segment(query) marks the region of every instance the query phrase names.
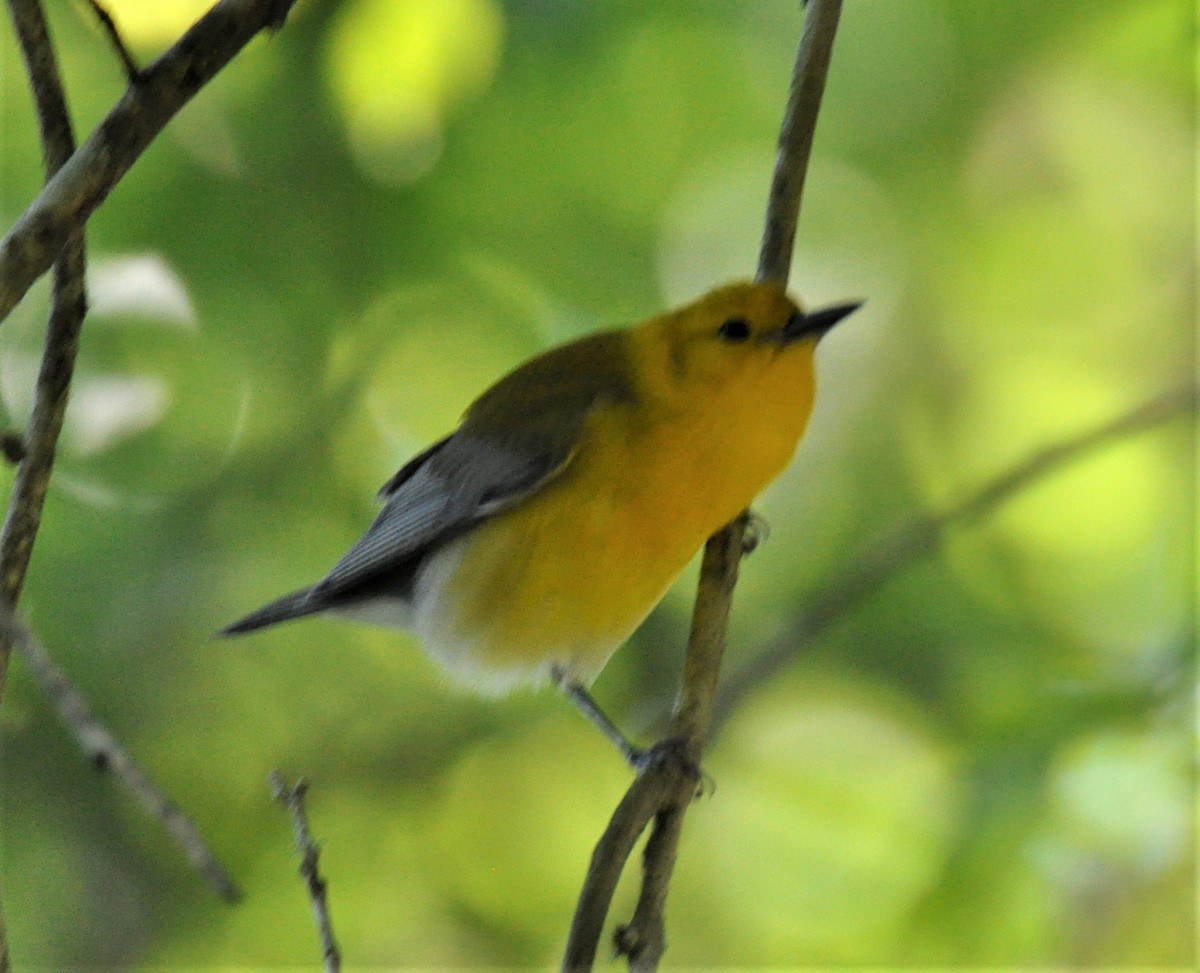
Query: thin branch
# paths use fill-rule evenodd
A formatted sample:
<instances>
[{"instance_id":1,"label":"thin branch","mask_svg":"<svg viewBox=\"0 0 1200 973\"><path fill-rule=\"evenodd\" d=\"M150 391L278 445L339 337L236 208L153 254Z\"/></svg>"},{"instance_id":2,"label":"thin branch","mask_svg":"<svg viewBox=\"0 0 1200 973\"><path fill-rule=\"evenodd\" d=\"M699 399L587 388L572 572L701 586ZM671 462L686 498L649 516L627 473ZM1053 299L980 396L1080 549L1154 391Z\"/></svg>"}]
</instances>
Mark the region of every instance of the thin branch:
<instances>
[{"instance_id":1,"label":"thin branch","mask_svg":"<svg viewBox=\"0 0 1200 973\"><path fill-rule=\"evenodd\" d=\"M616 947L636 971L654 971L665 948L664 912L685 812L696 791L699 764L709 732L730 607L745 539L745 514L707 541L681 687L668 735L626 793L595 850L577 906L564 957L563 970L591 970L615 885L634 845L652 817L656 822L644 855L642 892L631 923L618 931ZM806 170L842 0L810 0L793 73L788 105L781 128L779 148L759 262L758 279L786 283Z\"/></svg>"},{"instance_id":2,"label":"thin branch","mask_svg":"<svg viewBox=\"0 0 1200 973\"><path fill-rule=\"evenodd\" d=\"M127 82L131 85L137 84L141 78L141 71L128 49L114 20L104 7L96 0L88 0L89 5L109 39L124 69Z\"/></svg>"},{"instance_id":3,"label":"thin branch","mask_svg":"<svg viewBox=\"0 0 1200 973\"><path fill-rule=\"evenodd\" d=\"M728 613L728 600L699 598L690 640L702 649L687 654L679 701L665 740L651 749L647 763L628 789L595 849L575 912L561 969L570 973L591 970L617 883L635 844L652 819L656 822L644 856L644 881L632 922L619 928L614 941L619 954L629 957L631 970L654 970L665 947L663 916L683 814L700 781L699 764L720 662L711 655L723 649L723 627ZM701 587L719 571L731 569L735 577L742 530L720 534L727 542L707 544L701 571Z\"/></svg>"},{"instance_id":4,"label":"thin branch","mask_svg":"<svg viewBox=\"0 0 1200 973\"><path fill-rule=\"evenodd\" d=\"M304 802L308 784L302 779L290 786L278 770L273 770L267 778L273 799L289 810L292 815L297 849L302 857L298 872L304 880L311 904L320 943L326 973L339 973L341 961L340 952L334 936L327 903L327 883L319 874L319 849L310 832Z\"/></svg>"},{"instance_id":5,"label":"thin branch","mask_svg":"<svg viewBox=\"0 0 1200 973\"><path fill-rule=\"evenodd\" d=\"M29 425L24 436L6 434L6 453L19 463L0 539L0 606L17 605L40 522L66 406L86 303L83 227L91 213L171 116L262 27L280 27L293 0L227 0L211 11L144 75L130 76L136 82L80 151L76 151L53 48L39 0L7 0L27 67L42 137L47 176L43 191L0 244L0 319L7 315L37 277L55 265L51 312ZM2 695L12 644L16 644L67 724L96 766L111 770L163 826L213 888L227 900L238 897L236 886L208 850L191 821L163 795L106 728L96 720L87 704L33 636L6 607L0 620L0 691ZM3 928L0 923L0 973L10 968ZM120 39L102 10L95 8L116 42Z\"/></svg>"},{"instance_id":6,"label":"thin branch","mask_svg":"<svg viewBox=\"0 0 1200 973\"><path fill-rule=\"evenodd\" d=\"M681 790L694 791L697 778L694 774L684 772L682 761L669 759L665 749L655 749L654 758L634 780L623 797L595 848L578 901L562 965L563 973L579 973L591 970L611 901L626 862L646 826L664 806L679 804L677 796Z\"/></svg>"},{"instance_id":7,"label":"thin branch","mask_svg":"<svg viewBox=\"0 0 1200 973\"><path fill-rule=\"evenodd\" d=\"M841 0L810 0L794 67L788 103L781 126L776 164L768 202L757 279L787 283L804 184L841 9ZM702 563L681 691L668 735L688 740L687 759L697 766L708 738L739 563L745 549L746 514L708 541ZM642 894L631 924L623 930L618 948L633 946L623 954L629 957L632 970L655 971L665 946L664 912L686 808L696 791L681 791L679 807L662 807L644 855Z\"/></svg>"},{"instance_id":8,"label":"thin branch","mask_svg":"<svg viewBox=\"0 0 1200 973\"><path fill-rule=\"evenodd\" d=\"M80 228L171 118L261 30L279 28L295 0L221 0L160 58L140 73L138 83L129 87L117 105L69 159L0 242L0 320L4 319L32 285L53 263L72 232Z\"/></svg>"},{"instance_id":9,"label":"thin branch","mask_svg":"<svg viewBox=\"0 0 1200 973\"><path fill-rule=\"evenodd\" d=\"M1042 449L987 482L959 502L938 513L919 515L881 535L814 594L784 635L734 673L721 687L714 716L714 731L723 725L741 701L752 691L775 676L833 624L874 593L899 572L936 550L949 530L976 523L1012 497L1090 453L1189 413L1195 415L1200 388L1189 384L1164 393L1110 421Z\"/></svg>"},{"instance_id":10,"label":"thin branch","mask_svg":"<svg viewBox=\"0 0 1200 973\"><path fill-rule=\"evenodd\" d=\"M666 947L664 910L678 845L681 835L686 803L678 802L666 806L657 812L653 829L643 854L644 879L631 923L617 928L614 939L617 954L629 957L629 966L633 973L656 970Z\"/></svg>"},{"instance_id":11,"label":"thin branch","mask_svg":"<svg viewBox=\"0 0 1200 973\"><path fill-rule=\"evenodd\" d=\"M774 281L787 284L803 192L832 50L832 46L840 18L841 0L813 0L809 4L797 55L792 84L781 130L756 278L761 281Z\"/></svg>"},{"instance_id":12,"label":"thin branch","mask_svg":"<svg viewBox=\"0 0 1200 973\"><path fill-rule=\"evenodd\" d=\"M209 849L196 827L177 805L165 796L112 733L97 719L84 697L75 689L62 669L55 664L44 646L15 614L0 605L0 635L16 647L34 676L48 694L60 718L75 738L87 759L100 770L110 772L132 793L148 814L157 820L184 854L190 864L221 897L229 901L236 901L241 897L237 886Z\"/></svg>"},{"instance_id":13,"label":"thin branch","mask_svg":"<svg viewBox=\"0 0 1200 973\"><path fill-rule=\"evenodd\" d=\"M666 739L683 743L679 760L664 760L649 769L652 774L666 777L667 796L656 808L655 823L643 856L643 881L638 903L630 923L616 931L615 944L618 953L628 958L631 971L655 971L665 949L665 907L686 809L696 794L700 777L698 769L707 740L725 645L725 636L749 515L744 513L731 525L709 540L704 550L681 687Z\"/></svg>"},{"instance_id":14,"label":"thin branch","mask_svg":"<svg viewBox=\"0 0 1200 973\"><path fill-rule=\"evenodd\" d=\"M15 606L22 589L47 490L57 442L60 433L82 325L86 313L84 236L80 225L65 233L54 264L50 314L41 366L35 387L34 404L25 439L21 441L20 458L4 523L0 531L0 604ZM43 152L45 178L48 185L74 152L75 144L66 101L45 17L39 0L7 0L34 98ZM0 699L4 691L11 652L11 639L0 634ZM0 914L0 972L11 969L3 918Z\"/></svg>"},{"instance_id":15,"label":"thin branch","mask_svg":"<svg viewBox=\"0 0 1200 973\"><path fill-rule=\"evenodd\" d=\"M42 144L46 179L50 179L74 152L75 144L57 63L40 0L7 0L34 97Z\"/></svg>"},{"instance_id":16,"label":"thin branch","mask_svg":"<svg viewBox=\"0 0 1200 973\"><path fill-rule=\"evenodd\" d=\"M15 606L20 596L40 520L65 411L82 322L86 314L84 242L82 230L70 231L55 266L50 316L28 429L23 443L24 455L18 468L0 538L0 595L6 604ZM39 0L8 0L34 97L40 129L47 182L51 181L74 151L74 140L54 51ZM0 638L0 694L2 698L11 646Z\"/></svg>"}]
</instances>

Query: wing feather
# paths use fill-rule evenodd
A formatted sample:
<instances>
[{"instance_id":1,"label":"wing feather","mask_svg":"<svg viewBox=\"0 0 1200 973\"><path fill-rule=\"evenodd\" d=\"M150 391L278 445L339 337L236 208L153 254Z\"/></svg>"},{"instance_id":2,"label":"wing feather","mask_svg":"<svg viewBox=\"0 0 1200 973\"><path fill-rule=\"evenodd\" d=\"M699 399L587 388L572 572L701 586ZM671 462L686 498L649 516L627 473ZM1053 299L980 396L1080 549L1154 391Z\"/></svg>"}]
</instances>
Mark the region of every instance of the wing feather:
<instances>
[{"instance_id":1,"label":"wing feather","mask_svg":"<svg viewBox=\"0 0 1200 973\"><path fill-rule=\"evenodd\" d=\"M313 598L334 598L413 558L480 521L532 495L564 471L578 451L588 415L598 404L628 404L635 395L620 333L608 332L593 335L543 354L510 373L472 404L457 432L441 440L405 464L379 491L386 504L363 536L312 590Z\"/></svg>"},{"instance_id":2,"label":"wing feather","mask_svg":"<svg viewBox=\"0 0 1200 973\"><path fill-rule=\"evenodd\" d=\"M494 446L484 441L451 437L392 489L385 504L370 527L313 589L313 596L323 599L341 594L412 557L452 535L536 492L544 483L558 475L569 464L573 450L564 455L549 453L531 456Z\"/></svg>"}]
</instances>

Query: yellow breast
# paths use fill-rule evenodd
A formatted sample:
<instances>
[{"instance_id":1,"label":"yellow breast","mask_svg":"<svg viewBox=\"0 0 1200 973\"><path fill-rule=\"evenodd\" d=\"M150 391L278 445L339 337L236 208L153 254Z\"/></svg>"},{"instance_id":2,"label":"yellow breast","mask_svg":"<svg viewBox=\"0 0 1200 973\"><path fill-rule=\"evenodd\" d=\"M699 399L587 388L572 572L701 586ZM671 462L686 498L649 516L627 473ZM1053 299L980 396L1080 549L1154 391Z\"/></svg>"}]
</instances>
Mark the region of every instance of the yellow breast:
<instances>
[{"instance_id":1,"label":"yellow breast","mask_svg":"<svg viewBox=\"0 0 1200 973\"><path fill-rule=\"evenodd\" d=\"M527 501L493 517L433 555L417 584L414 624L427 650L453 673L480 690L503 691L520 682L543 679L556 668L572 679L589 680L651 611L708 536L740 513L787 464L807 421L812 395L810 368L788 368L761 375L756 396L746 396L744 387L714 390L707 396L665 397L648 409L646 401L601 407L589 417L576 455L566 471ZM763 403L778 403L778 413L764 416Z\"/></svg>"}]
</instances>

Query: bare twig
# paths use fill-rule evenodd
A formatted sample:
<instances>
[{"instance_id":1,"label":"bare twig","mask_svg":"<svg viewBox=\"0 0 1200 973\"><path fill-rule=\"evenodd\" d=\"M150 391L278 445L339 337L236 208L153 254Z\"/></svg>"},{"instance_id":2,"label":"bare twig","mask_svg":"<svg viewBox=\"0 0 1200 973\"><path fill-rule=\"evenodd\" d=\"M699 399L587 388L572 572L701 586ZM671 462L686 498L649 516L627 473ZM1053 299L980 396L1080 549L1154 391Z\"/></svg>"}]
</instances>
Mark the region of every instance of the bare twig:
<instances>
[{"instance_id":1,"label":"bare twig","mask_svg":"<svg viewBox=\"0 0 1200 973\"><path fill-rule=\"evenodd\" d=\"M698 771L683 760L681 750L658 746L652 753L651 761L634 780L619 804L595 848L577 905L561 969L570 973L591 970L613 895L626 862L647 824L665 809L683 807L697 786ZM640 933L626 929L619 932L623 940L631 941Z\"/></svg>"},{"instance_id":2,"label":"bare twig","mask_svg":"<svg viewBox=\"0 0 1200 973\"><path fill-rule=\"evenodd\" d=\"M696 793L700 761L708 735L738 564L743 551L746 519L744 514L706 543L681 688L668 734L622 800L595 850L577 906L564 957L563 970L590 971L618 877L639 836L653 817L656 823L645 848L641 896L630 924L618 930L614 945L636 971L655 971L665 947L664 912L686 809ZM757 279L786 283L804 179L842 0L811 0L795 65L787 110L783 121Z\"/></svg>"},{"instance_id":3,"label":"bare twig","mask_svg":"<svg viewBox=\"0 0 1200 973\"><path fill-rule=\"evenodd\" d=\"M802 196L835 35L840 18L841 0L813 0L809 4L798 51L789 98L781 129L760 254L757 277L761 281L775 281L786 284L790 267Z\"/></svg>"},{"instance_id":4,"label":"bare twig","mask_svg":"<svg viewBox=\"0 0 1200 973\"><path fill-rule=\"evenodd\" d=\"M81 229L68 233L55 266L51 311L29 425L23 444L24 455L19 465L0 538L0 595L6 604L15 606L22 588L38 528L66 406L82 322L87 310L84 286L84 241ZM46 179L50 181L74 152L74 141L55 56L39 0L8 0L34 95L42 141ZM0 693L2 697L11 646L0 638Z\"/></svg>"},{"instance_id":5,"label":"bare twig","mask_svg":"<svg viewBox=\"0 0 1200 973\"><path fill-rule=\"evenodd\" d=\"M273 770L267 778L273 799L288 809L292 815L297 849L302 857L298 872L304 880L309 896L320 943L326 973L337 973L341 964L340 952L334 936L327 903L327 883L319 874L319 849L310 832L304 802L308 784L302 779L290 786L278 770Z\"/></svg>"},{"instance_id":6,"label":"bare twig","mask_svg":"<svg viewBox=\"0 0 1200 973\"><path fill-rule=\"evenodd\" d=\"M90 6L109 39L124 69L127 82L132 86L141 80L141 71L128 49L114 20L104 7L96 0L87 0Z\"/></svg>"},{"instance_id":7,"label":"bare twig","mask_svg":"<svg viewBox=\"0 0 1200 973\"><path fill-rule=\"evenodd\" d=\"M813 595L788 630L764 651L735 672L721 687L714 716L714 731L724 724L740 702L754 689L772 678L836 621L874 593L899 572L934 551L950 529L978 522L1007 500L1087 454L1178 417L1196 412L1200 389L1192 384L1168 391L1110 421L1042 449L987 482L964 499L938 513L920 515L882 534Z\"/></svg>"},{"instance_id":8,"label":"bare twig","mask_svg":"<svg viewBox=\"0 0 1200 973\"><path fill-rule=\"evenodd\" d=\"M7 512L0 533L0 605L17 605L40 520L66 404L82 323L86 314L84 237L81 227L73 227L64 235L54 265L51 308L41 368L36 382L33 408L25 440L21 441L20 458ZM41 139L46 182L50 182L75 150L74 138L54 51L40 0L7 0L34 97ZM0 699L4 691L11 652L11 640L0 634ZM10 962L4 924L0 917L0 970L9 970Z\"/></svg>"},{"instance_id":9,"label":"bare twig","mask_svg":"<svg viewBox=\"0 0 1200 973\"><path fill-rule=\"evenodd\" d=\"M657 968L666 947L664 910L686 809L685 801L676 801L661 808L655 815L654 825L643 853L643 883L631 922L618 927L614 935L615 952L628 958L631 971L653 971Z\"/></svg>"},{"instance_id":10,"label":"bare twig","mask_svg":"<svg viewBox=\"0 0 1200 973\"><path fill-rule=\"evenodd\" d=\"M0 605L0 636L14 644L31 671L51 699L61 719L75 738L89 761L100 770L111 772L131 792L146 811L162 825L192 866L221 897L234 902L241 896L237 886L209 849L193 823L175 804L164 795L124 747L96 717L87 702L52 659L44 646L15 614Z\"/></svg>"},{"instance_id":11,"label":"bare twig","mask_svg":"<svg viewBox=\"0 0 1200 973\"><path fill-rule=\"evenodd\" d=\"M225 0L207 15L145 74L129 73L135 84L80 150L76 151L53 48L39 0L7 0L27 67L40 126L46 166L46 186L0 244L0 319L6 316L37 278L54 264L51 312L29 425L24 436L5 435L5 454L19 464L0 539L0 606L4 606L0 627L0 696L14 641L93 761L116 775L164 826L194 866L222 896L236 899L237 889L203 843L189 819L161 794L114 737L94 718L89 707L42 647L11 613L21 593L40 522L66 406L85 308L83 227L91 213L174 113L260 29L280 26L293 0ZM132 64L105 12L95 7L125 59L127 72ZM0 922L0 973L10 966L3 928Z\"/></svg>"},{"instance_id":12,"label":"bare twig","mask_svg":"<svg viewBox=\"0 0 1200 973\"><path fill-rule=\"evenodd\" d=\"M73 135L55 55L40 0L7 0L11 16L20 45L35 102L37 119L40 129L46 178L50 179L72 154L75 148Z\"/></svg>"},{"instance_id":13,"label":"bare twig","mask_svg":"<svg viewBox=\"0 0 1200 973\"><path fill-rule=\"evenodd\" d=\"M80 228L169 120L261 30L280 27L294 0L221 0L167 52L139 74L139 82L129 87L117 105L69 159L0 242L0 320L6 317L35 280L51 266L72 232Z\"/></svg>"}]
</instances>

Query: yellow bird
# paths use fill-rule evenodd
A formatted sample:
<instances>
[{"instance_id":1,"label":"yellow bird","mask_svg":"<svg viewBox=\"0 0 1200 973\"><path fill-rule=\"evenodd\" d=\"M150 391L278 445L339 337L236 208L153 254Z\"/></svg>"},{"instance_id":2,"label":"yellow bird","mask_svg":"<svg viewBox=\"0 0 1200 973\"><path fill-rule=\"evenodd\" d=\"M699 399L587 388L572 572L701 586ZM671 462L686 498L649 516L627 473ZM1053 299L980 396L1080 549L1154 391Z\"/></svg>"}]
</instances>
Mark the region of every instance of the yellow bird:
<instances>
[{"instance_id":1,"label":"yellow bird","mask_svg":"<svg viewBox=\"0 0 1200 973\"><path fill-rule=\"evenodd\" d=\"M805 313L777 284L744 282L718 288L689 305L625 329L596 333L538 355L499 380L469 407L458 429L409 461L380 490L384 506L367 531L321 581L273 601L221 631L234 635L310 614L329 614L417 633L427 652L453 676L481 691L499 693L521 683L555 681L636 762L638 754L594 705L584 688L658 603L705 539L739 514L787 465L805 429L814 398L814 351L822 335L859 306L856 302Z\"/></svg>"}]
</instances>

